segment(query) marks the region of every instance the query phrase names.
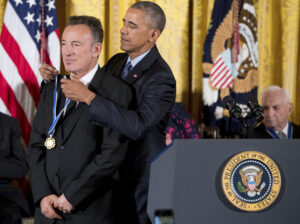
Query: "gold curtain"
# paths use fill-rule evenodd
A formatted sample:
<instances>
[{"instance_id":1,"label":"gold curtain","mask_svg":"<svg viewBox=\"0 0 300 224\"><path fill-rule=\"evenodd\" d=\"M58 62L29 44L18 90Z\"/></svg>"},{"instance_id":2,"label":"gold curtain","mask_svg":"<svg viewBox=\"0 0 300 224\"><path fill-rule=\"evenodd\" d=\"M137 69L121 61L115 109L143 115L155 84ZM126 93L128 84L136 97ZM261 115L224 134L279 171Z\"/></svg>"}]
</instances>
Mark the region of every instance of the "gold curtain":
<instances>
[{"instance_id":1,"label":"gold curtain","mask_svg":"<svg viewBox=\"0 0 300 224\"><path fill-rule=\"evenodd\" d=\"M195 119L201 122L202 100L202 62L203 46L214 2L210 0L153 0L163 8L167 17L167 24L157 44L161 53L170 66L177 80L177 96L176 100L184 103L186 107L192 114ZM300 87L300 68L300 44L299 40L300 32L300 0L254 0L259 27L258 32L259 51L258 86L258 94L268 85L278 85L286 89L290 92L293 105L293 112L291 116L291 121L300 124ZM102 66L111 56L120 51L119 46L119 40L120 36L119 31L122 25L122 19L125 14L126 9L137 0L56 0L59 25L61 32L68 17L72 15L91 15L97 17L102 21L105 32L104 48L99 62ZM0 30L2 24L5 5L7 0L0 0Z\"/></svg>"},{"instance_id":2,"label":"gold curtain","mask_svg":"<svg viewBox=\"0 0 300 224\"><path fill-rule=\"evenodd\" d=\"M277 85L283 87L290 93L293 104L293 111L290 120L300 125L300 0L256 0L256 8L258 24L258 49L259 53L258 82L259 93L265 88L270 85Z\"/></svg>"}]
</instances>

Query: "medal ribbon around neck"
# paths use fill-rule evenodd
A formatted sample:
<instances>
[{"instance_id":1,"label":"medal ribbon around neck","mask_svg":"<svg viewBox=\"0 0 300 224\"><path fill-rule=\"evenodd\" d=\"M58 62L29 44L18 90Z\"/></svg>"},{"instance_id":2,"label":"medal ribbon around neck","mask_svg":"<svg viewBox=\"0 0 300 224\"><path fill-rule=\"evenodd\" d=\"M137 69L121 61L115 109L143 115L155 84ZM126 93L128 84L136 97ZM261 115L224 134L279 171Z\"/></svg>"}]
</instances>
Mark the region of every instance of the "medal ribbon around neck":
<instances>
[{"instance_id":1,"label":"medal ribbon around neck","mask_svg":"<svg viewBox=\"0 0 300 224\"><path fill-rule=\"evenodd\" d=\"M70 102L70 99L67 98L64 105L63 109L60 111L58 115L56 115L57 99L58 92L57 91L57 75L55 75L55 87L53 97L54 95L53 113L53 120L48 132L49 137L47 138L45 142L45 146L49 149L51 149L55 147L55 139L51 136L53 136L55 131L55 127L62 114L67 107ZM66 78L66 76L64 76L62 77Z\"/></svg>"},{"instance_id":2,"label":"medal ribbon around neck","mask_svg":"<svg viewBox=\"0 0 300 224\"><path fill-rule=\"evenodd\" d=\"M279 139L279 137L276 132L272 129L271 128L267 128L267 132L275 139ZM290 122L288 122L288 132L287 139L291 139L292 137L292 124L291 126Z\"/></svg>"}]
</instances>

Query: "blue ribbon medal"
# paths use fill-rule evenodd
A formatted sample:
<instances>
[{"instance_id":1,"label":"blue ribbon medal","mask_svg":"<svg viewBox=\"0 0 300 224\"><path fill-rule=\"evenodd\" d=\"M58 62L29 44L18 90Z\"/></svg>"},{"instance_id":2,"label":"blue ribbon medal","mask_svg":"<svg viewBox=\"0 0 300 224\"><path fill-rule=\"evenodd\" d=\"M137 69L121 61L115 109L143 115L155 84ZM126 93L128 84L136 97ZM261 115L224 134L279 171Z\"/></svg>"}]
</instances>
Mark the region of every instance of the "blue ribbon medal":
<instances>
[{"instance_id":1,"label":"blue ribbon medal","mask_svg":"<svg viewBox=\"0 0 300 224\"><path fill-rule=\"evenodd\" d=\"M272 129L270 128L266 128L267 132L274 138L272 139L279 139L279 137L276 132ZM292 126L288 121L288 132L287 139L291 139L292 138L292 134L293 130Z\"/></svg>"},{"instance_id":2,"label":"blue ribbon medal","mask_svg":"<svg viewBox=\"0 0 300 224\"><path fill-rule=\"evenodd\" d=\"M53 137L55 131L55 127L64 110L66 109L70 101L71 100L67 98L67 99L62 110L60 111L58 115L56 115L57 99L57 94L58 96L57 89L57 75L55 75L55 83L54 96L53 113L53 120L48 132L49 137L45 140L44 144L46 148L50 150L54 148L56 144L55 140ZM64 77L65 79L65 76Z\"/></svg>"}]
</instances>

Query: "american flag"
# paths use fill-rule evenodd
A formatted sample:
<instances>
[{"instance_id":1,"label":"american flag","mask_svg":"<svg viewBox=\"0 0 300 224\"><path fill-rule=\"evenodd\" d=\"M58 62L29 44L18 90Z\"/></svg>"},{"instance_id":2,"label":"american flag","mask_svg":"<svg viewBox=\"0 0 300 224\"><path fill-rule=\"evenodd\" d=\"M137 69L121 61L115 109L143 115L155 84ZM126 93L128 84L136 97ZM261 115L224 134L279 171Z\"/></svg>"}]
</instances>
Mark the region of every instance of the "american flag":
<instances>
[{"instance_id":1,"label":"american flag","mask_svg":"<svg viewBox=\"0 0 300 224\"><path fill-rule=\"evenodd\" d=\"M229 137L241 133L242 129L241 124L234 118L227 117L227 112L224 108L223 100L225 96L231 96L242 109L245 113L249 109L247 106L249 95L257 96L258 64L258 53L257 49L258 43L257 34L257 26L255 8L253 4L253 0L214 0L214 5L211 17L209 28L204 45L203 64L203 121L206 126L211 127L219 127L221 135Z\"/></svg>"},{"instance_id":2,"label":"american flag","mask_svg":"<svg viewBox=\"0 0 300 224\"><path fill-rule=\"evenodd\" d=\"M4 22L0 38L0 111L15 117L19 120L21 126L23 139L26 145L28 145L31 128L31 124L33 120L35 112L39 102L40 94L40 84L42 80L38 70L41 64L41 59L46 62L51 64L58 69L60 68L60 45L55 0L8 0L5 11ZM46 50L41 58L41 45Z\"/></svg>"},{"instance_id":3,"label":"american flag","mask_svg":"<svg viewBox=\"0 0 300 224\"><path fill-rule=\"evenodd\" d=\"M210 78L212 85L213 86L219 89L220 88L224 88L231 87L232 85L233 78L234 78L238 75L238 71L235 68L233 63L231 63L231 54L229 49L227 49L219 55L216 59L213 65Z\"/></svg>"}]
</instances>

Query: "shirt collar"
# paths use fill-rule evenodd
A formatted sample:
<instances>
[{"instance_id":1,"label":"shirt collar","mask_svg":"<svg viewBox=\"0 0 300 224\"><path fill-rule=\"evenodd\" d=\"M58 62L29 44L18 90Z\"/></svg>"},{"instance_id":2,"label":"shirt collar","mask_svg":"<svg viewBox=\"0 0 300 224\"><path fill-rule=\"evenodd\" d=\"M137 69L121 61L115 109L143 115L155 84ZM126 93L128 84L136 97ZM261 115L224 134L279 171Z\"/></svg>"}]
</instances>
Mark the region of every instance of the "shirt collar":
<instances>
[{"instance_id":1,"label":"shirt collar","mask_svg":"<svg viewBox=\"0 0 300 224\"><path fill-rule=\"evenodd\" d=\"M283 132L287 137L288 135L288 128L289 122L287 122L287 123L283 130L280 131ZM279 131L276 131L276 133L277 135Z\"/></svg>"},{"instance_id":2,"label":"shirt collar","mask_svg":"<svg viewBox=\"0 0 300 224\"><path fill-rule=\"evenodd\" d=\"M98 68L98 64L96 64L94 68L87 73L87 74L80 78L80 81L86 86L88 86L92 80Z\"/></svg>"},{"instance_id":3,"label":"shirt collar","mask_svg":"<svg viewBox=\"0 0 300 224\"><path fill-rule=\"evenodd\" d=\"M130 61L132 66L132 68L137 64L149 53L151 49L149 50L135 58L136 59L130 60L130 57L128 57L126 64Z\"/></svg>"}]
</instances>

